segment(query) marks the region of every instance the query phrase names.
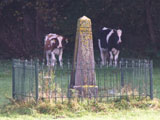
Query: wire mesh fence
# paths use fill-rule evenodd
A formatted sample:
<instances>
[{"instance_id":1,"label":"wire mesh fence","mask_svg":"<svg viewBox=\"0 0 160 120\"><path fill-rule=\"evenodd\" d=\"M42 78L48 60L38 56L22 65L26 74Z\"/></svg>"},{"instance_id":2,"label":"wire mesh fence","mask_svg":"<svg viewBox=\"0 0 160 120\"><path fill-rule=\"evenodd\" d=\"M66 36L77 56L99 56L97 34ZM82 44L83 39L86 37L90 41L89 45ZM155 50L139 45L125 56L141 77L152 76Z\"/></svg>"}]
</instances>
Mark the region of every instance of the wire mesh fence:
<instances>
[{"instance_id":1,"label":"wire mesh fence","mask_svg":"<svg viewBox=\"0 0 160 120\"><path fill-rule=\"evenodd\" d=\"M73 98L77 98L83 100L86 96L80 96L77 90L71 87L71 81L72 65L69 59L66 64L64 64L63 68L59 67L58 65L53 68L46 66L43 62L41 63L38 61L29 61L13 60L13 69L12 67L13 75L13 98L19 100L34 99L38 101L40 99L47 99L51 100L65 102L63 101L69 100ZM153 96L153 91L152 68L152 61L144 60L123 59L119 61L118 66L109 66L109 63L105 66L101 66L97 61L95 65L96 81L96 85L98 89L97 93L86 97L91 98L102 101L106 101L111 100L125 96L140 97L145 97L149 96L152 100ZM89 86L83 86L86 91L89 92ZM84 71L89 73L91 69L89 69L86 71ZM83 67L81 70L83 75Z\"/></svg>"}]
</instances>

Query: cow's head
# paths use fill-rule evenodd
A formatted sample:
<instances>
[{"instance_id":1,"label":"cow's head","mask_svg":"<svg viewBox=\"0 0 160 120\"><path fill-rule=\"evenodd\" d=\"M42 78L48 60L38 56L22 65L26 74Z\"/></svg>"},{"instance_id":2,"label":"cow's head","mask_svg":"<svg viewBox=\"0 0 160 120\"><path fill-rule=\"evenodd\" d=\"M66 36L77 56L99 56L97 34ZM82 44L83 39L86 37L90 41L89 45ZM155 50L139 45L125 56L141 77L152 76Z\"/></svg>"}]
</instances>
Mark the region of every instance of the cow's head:
<instances>
[{"instance_id":1,"label":"cow's head","mask_svg":"<svg viewBox=\"0 0 160 120\"><path fill-rule=\"evenodd\" d=\"M118 39L117 44L118 44L122 42L121 38L122 34L122 30L120 29L117 30Z\"/></svg>"},{"instance_id":2,"label":"cow's head","mask_svg":"<svg viewBox=\"0 0 160 120\"><path fill-rule=\"evenodd\" d=\"M68 43L68 39L62 36L58 36L57 39L58 40L58 44L57 48L62 48Z\"/></svg>"}]
</instances>

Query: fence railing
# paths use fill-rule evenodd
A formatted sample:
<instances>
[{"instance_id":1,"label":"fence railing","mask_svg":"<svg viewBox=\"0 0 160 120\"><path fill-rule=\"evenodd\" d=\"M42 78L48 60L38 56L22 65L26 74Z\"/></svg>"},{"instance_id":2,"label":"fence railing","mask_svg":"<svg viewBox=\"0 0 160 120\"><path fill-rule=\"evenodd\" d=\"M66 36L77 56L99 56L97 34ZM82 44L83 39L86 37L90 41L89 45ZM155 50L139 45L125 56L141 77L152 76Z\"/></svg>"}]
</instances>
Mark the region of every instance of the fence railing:
<instances>
[{"instance_id":1,"label":"fence railing","mask_svg":"<svg viewBox=\"0 0 160 120\"><path fill-rule=\"evenodd\" d=\"M40 66L36 65L39 63L36 61L31 61L33 60L29 61L25 60L26 61L20 60L15 60L14 58L12 65L12 96L14 99L18 99L22 100L26 98L27 97L34 98L35 100L38 95L37 92L38 92L37 88L38 86L37 81L38 83L38 67Z\"/></svg>"},{"instance_id":2,"label":"fence railing","mask_svg":"<svg viewBox=\"0 0 160 120\"><path fill-rule=\"evenodd\" d=\"M54 69L46 66L43 62L41 64L39 61L13 60L12 71L13 71L12 82L12 88L13 98L19 100L34 99L37 101L40 99L47 99L57 101L62 101L69 100L76 97L83 101L84 98L83 96L79 96L77 91L70 87L72 69L72 65L69 61L61 68L58 66L54 67ZM117 67L107 65L102 67L98 62L95 66L96 80L96 84L98 87L98 94L91 96L97 100L106 101L111 100L125 96L137 97L145 97L149 96L153 100L153 88L152 71L153 65L152 61L146 60L139 60L125 59L121 59ZM88 93L89 91L87 85L85 88ZM84 71L89 73L91 69L89 69L86 71ZM81 70L83 75L83 67Z\"/></svg>"}]
</instances>

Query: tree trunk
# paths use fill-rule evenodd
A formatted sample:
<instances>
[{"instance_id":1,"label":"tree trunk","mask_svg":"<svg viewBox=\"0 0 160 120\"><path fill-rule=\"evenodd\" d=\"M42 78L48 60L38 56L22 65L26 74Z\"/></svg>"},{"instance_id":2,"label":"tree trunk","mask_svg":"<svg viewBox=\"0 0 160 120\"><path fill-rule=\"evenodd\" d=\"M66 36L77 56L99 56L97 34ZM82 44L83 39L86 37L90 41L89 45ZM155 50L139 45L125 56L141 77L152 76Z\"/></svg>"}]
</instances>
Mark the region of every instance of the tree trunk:
<instances>
[{"instance_id":1,"label":"tree trunk","mask_svg":"<svg viewBox=\"0 0 160 120\"><path fill-rule=\"evenodd\" d=\"M24 57L27 58L29 58L33 56L35 52L35 44L36 44L34 32L34 29L33 25L34 27L34 22L30 15L29 10L25 9L24 8L24 13L23 18L24 16L23 25L24 25L22 33L23 35L22 34L23 40L23 45L24 43L23 51L25 55Z\"/></svg>"},{"instance_id":2,"label":"tree trunk","mask_svg":"<svg viewBox=\"0 0 160 120\"><path fill-rule=\"evenodd\" d=\"M150 36L151 42L154 48L155 51L157 49L156 42L156 36L155 35L153 22L151 12L151 0L145 0L145 4L146 14L146 21L148 25L148 29Z\"/></svg>"},{"instance_id":3,"label":"tree trunk","mask_svg":"<svg viewBox=\"0 0 160 120\"><path fill-rule=\"evenodd\" d=\"M43 43L44 39L43 41L44 37L44 24L41 18L42 10L41 12L38 8L36 11L36 13L35 26L35 30L36 44L36 52L37 52L36 56L40 58L44 57L43 56Z\"/></svg>"}]
</instances>

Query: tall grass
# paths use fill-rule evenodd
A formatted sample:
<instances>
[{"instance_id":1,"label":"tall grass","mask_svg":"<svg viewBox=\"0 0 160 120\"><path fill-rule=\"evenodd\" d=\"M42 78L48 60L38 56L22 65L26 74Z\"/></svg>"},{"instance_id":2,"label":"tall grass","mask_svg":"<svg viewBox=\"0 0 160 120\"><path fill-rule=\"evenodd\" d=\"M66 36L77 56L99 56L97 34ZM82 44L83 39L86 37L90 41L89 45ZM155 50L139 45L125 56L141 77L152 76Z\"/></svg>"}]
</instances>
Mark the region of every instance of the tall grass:
<instances>
[{"instance_id":1,"label":"tall grass","mask_svg":"<svg viewBox=\"0 0 160 120\"><path fill-rule=\"evenodd\" d=\"M29 116L35 118L33 117L39 118L40 116L47 115L48 115L49 119L51 114L52 115L52 119L56 119L60 118L60 119L69 117L72 118L82 117L87 115L90 114L94 115L98 114L105 115L111 115L110 118L114 118L114 115L121 114L122 110L125 114L126 111L130 111L128 112L129 114L131 113L135 110L133 109L140 110L151 110L157 112L159 109L160 111L160 101L156 99L152 100L152 101L148 99L135 99L129 98L128 100L124 99L117 99L111 102L105 103L107 102L102 102L100 103L96 101L90 101L89 103L87 99L82 102L80 102L75 99L69 102L64 102L63 104L60 102L55 104L54 102L44 101L40 101L38 105L34 102L15 102L14 100L10 100L13 101L9 104L2 107L1 106L0 113L0 118L6 117L15 118L15 116L24 117L22 116L27 116L29 120ZM95 117L92 116L90 119ZM130 115L127 117L131 117L131 115Z\"/></svg>"}]
</instances>

